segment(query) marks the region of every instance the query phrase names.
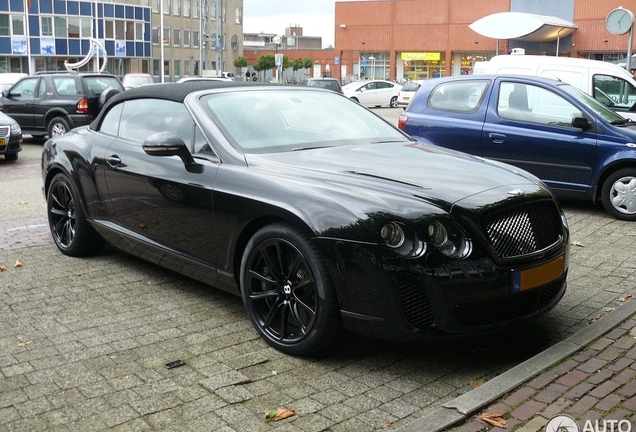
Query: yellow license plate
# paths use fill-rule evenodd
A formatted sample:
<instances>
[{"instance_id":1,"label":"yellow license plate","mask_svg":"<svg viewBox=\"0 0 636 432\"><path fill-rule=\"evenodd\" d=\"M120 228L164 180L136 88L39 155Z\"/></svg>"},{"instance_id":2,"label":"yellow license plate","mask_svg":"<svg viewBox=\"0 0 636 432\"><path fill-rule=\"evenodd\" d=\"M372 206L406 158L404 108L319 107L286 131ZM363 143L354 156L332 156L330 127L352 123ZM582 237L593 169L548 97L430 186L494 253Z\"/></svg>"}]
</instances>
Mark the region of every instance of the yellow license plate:
<instances>
[{"instance_id":1,"label":"yellow license plate","mask_svg":"<svg viewBox=\"0 0 636 432\"><path fill-rule=\"evenodd\" d=\"M410 97L403 97L403 100L406 101L410 100Z\"/></svg>"},{"instance_id":2,"label":"yellow license plate","mask_svg":"<svg viewBox=\"0 0 636 432\"><path fill-rule=\"evenodd\" d=\"M513 272L513 293L518 293L527 290L535 288L548 283L560 277L565 272L565 264L564 257L562 256L554 260L539 266L524 270Z\"/></svg>"},{"instance_id":3,"label":"yellow license plate","mask_svg":"<svg viewBox=\"0 0 636 432\"><path fill-rule=\"evenodd\" d=\"M6 145L5 144L5 138L0 138L0 146Z\"/></svg>"}]
</instances>

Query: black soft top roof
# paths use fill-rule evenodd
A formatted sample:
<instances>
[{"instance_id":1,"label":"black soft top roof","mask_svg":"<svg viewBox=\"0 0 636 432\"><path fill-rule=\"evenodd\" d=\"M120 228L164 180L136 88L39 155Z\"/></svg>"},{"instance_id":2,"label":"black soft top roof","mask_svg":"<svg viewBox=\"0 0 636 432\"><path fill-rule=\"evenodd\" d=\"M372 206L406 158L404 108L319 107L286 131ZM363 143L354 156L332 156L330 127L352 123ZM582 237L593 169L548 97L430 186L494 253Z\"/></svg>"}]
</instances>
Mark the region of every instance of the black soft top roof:
<instances>
[{"instance_id":1,"label":"black soft top roof","mask_svg":"<svg viewBox=\"0 0 636 432\"><path fill-rule=\"evenodd\" d=\"M137 87L118 93L110 98L90 126L91 129L96 130L102 118L112 105L123 101L144 98L164 99L182 103L188 94L198 91L207 89L253 87L276 86L285 86L277 84L253 82L239 82L221 81L203 80L201 81L189 81L181 83L175 83L153 84Z\"/></svg>"}]
</instances>

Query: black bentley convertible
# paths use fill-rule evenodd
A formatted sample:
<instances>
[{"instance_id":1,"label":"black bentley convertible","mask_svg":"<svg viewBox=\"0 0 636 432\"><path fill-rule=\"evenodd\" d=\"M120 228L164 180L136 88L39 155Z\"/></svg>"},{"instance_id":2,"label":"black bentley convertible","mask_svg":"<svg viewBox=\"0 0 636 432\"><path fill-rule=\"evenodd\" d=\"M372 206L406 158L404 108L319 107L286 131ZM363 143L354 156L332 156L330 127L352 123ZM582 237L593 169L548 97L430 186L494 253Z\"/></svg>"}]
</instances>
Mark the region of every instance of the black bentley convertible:
<instances>
[{"instance_id":1,"label":"black bentley convertible","mask_svg":"<svg viewBox=\"0 0 636 432\"><path fill-rule=\"evenodd\" d=\"M314 88L247 83L192 83L148 85L123 92L111 98L93 123L47 141L43 150L42 171L51 234L59 250L76 257L96 252L107 242L134 255L240 296L257 331L272 347L297 356L327 348L343 329L385 338L409 340L423 335L456 334L488 330L529 320L551 309L565 293L570 236L564 214L553 196L536 177L513 167L415 141L367 109L334 92Z\"/></svg>"}]
</instances>

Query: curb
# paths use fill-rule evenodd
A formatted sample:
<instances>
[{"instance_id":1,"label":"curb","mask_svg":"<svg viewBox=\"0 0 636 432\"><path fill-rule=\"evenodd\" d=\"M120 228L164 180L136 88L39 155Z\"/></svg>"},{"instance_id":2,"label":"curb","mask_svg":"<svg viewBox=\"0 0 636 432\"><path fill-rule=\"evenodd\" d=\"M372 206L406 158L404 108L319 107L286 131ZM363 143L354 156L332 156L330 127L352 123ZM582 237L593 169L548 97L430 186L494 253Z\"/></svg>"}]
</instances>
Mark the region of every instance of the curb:
<instances>
[{"instance_id":1,"label":"curb","mask_svg":"<svg viewBox=\"0 0 636 432\"><path fill-rule=\"evenodd\" d=\"M440 408L414 421L395 430L401 432L418 432L425 430L432 432L439 432L469 418L471 415L550 367L572 355L620 324L636 312L636 301L630 301L606 315L601 319L586 327L562 341L557 343L531 358L488 381L479 387L443 404Z\"/></svg>"}]
</instances>

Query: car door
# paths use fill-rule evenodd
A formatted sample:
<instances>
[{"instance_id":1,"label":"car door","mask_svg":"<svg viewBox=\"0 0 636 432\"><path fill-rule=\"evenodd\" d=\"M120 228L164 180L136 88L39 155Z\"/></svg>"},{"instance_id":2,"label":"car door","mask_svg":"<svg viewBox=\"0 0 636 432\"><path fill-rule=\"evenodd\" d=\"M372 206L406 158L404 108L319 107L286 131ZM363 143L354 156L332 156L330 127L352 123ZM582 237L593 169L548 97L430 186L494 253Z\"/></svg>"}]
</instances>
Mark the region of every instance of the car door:
<instances>
[{"instance_id":1,"label":"car door","mask_svg":"<svg viewBox=\"0 0 636 432\"><path fill-rule=\"evenodd\" d=\"M585 193L590 186L596 159L597 145L597 136L593 129L585 131L572 126L572 119L576 117L586 117L585 110L552 88L538 84L501 80L497 80L495 91L496 99L490 104L483 130L482 139L483 156L489 158L512 164L533 173L555 190L579 193Z\"/></svg>"},{"instance_id":2,"label":"car door","mask_svg":"<svg viewBox=\"0 0 636 432\"><path fill-rule=\"evenodd\" d=\"M34 119L34 104L36 100L40 95L45 93L44 84L44 79L36 76L24 78L9 90L7 96L2 98L3 112L16 120L22 129L31 129L35 126Z\"/></svg>"},{"instance_id":3,"label":"car door","mask_svg":"<svg viewBox=\"0 0 636 432\"><path fill-rule=\"evenodd\" d=\"M171 132L181 136L193 146L192 129L184 128L184 120L194 127L193 120L183 104L171 101L150 99L137 99L124 101L118 135L111 144L105 155L105 180L108 190L109 200L112 204L121 230L131 239L148 245L148 253L159 254L170 251L166 259L176 260L180 265L196 267L194 263L202 263L209 266L215 262L213 203L214 180L219 165L212 158L199 160L200 172L188 171L179 156L151 156L144 151L142 144L151 135L161 132ZM205 277L215 278L216 274Z\"/></svg>"},{"instance_id":4,"label":"car door","mask_svg":"<svg viewBox=\"0 0 636 432\"><path fill-rule=\"evenodd\" d=\"M397 96L397 92L395 91L395 87L392 83L384 82L377 82L376 104L385 105L390 105L391 99L395 96Z\"/></svg>"},{"instance_id":5,"label":"car door","mask_svg":"<svg viewBox=\"0 0 636 432\"><path fill-rule=\"evenodd\" d=\"M361 104L366 105L372 105L370 106L376 105L378 100L377 95L378 91L376 82L373 81L366 84L360 88L359 92L356 93L356 97L358 97Z\"/></svg>"}]
</instances>

